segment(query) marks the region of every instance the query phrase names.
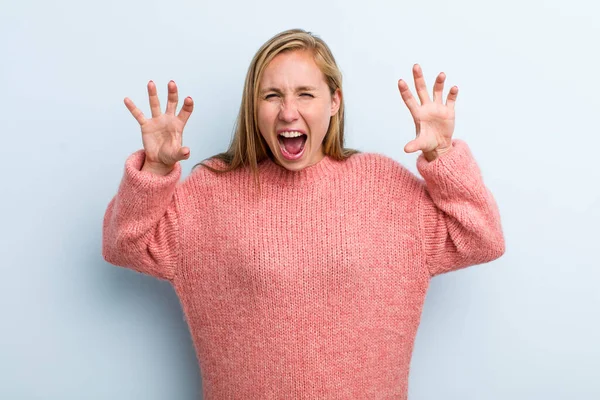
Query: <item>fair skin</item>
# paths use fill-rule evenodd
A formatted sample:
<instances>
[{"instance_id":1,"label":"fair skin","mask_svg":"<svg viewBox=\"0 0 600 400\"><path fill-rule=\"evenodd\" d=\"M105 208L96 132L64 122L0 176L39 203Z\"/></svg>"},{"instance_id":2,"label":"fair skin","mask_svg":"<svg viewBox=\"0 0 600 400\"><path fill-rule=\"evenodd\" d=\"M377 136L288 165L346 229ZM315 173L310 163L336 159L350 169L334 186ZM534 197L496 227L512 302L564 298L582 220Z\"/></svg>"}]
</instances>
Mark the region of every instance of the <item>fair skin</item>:
<instances>
[{"instance_id":1,"label":"fair skin","mask_svg":"<svg viewBox=\"0 0 600 400\"><path fill-rule=\"evenodd\" d=\"M327 132L331 117L336 114L340 107L341 93L339 89L332 94L326 82L325 77L315 62L312 53L308 51L292 51L278 54L267 66L264 71L259 86L259 97L257 101L258 117L257 121L259 130L272 152L278 164L292 171L298 171L317 163L324 157L322 146L323 140ZM277 135L282 131L298 131L307 135L302 156L295 160L289 160L285 158Z\"/></svg>"},{"instance_id":2,"label":"fair skin","mask_svg":"<svg viewBox=\"0 0 600 400\"><path fill-rule=\"evenodd\" d=\"M258 127L275 156L278 163L289 170L297 171L319 162L323 157L322 142L328 128L330 119L339 110L341 95L339 89L332 95L320 70L308 52L295 51L280 54L272 60L265 70L260 87L260 97L258 101ZM151 80L147 86L152 118L147 119L130 98L125 98L124 103L141 127L143 144L146 156L142 170L160 175L166 175L172 171L176 163L189 158L190 149L181 145L183 131L195 105L191 97L185 98L182 108L177 115L178 91L175 82L169 81L166 111L162 114L155 84ZM452 139L455 117L454 107L459 89L455 85L450 89L444 105L443 100L443 90L446 77L443 72L437 76L433 89L433 99L429 98L421 67L415 63L413 70L415 86L420 103L414 98L406 82L401 79L397 82L400 94L415 122L416 138L405 145L404 149L408 154L421 150L425 158L430 162L452 150ZM304 154L300 159L291 161L283 158L276 133L282 129L300 130L307 135Z\"/></svg>"},{"instance_id":3,"label":"fair skin","mask_svg":"<svg viewBox=\"0 0 600 400\"><path fill-rule=\"evenodd\" d=\"M442 71L437 77L433 89L433 101L429 96L421 68L417 63L413 67L414 84L421 104L419 104L413 96L406 82L401 79L397 82L401 96L409 110L415 123L417 137L404 147L405 152L410 153L421 150L425 158L431 162L452 149L452 138L455 122L455 113L454 108L458 93L458 87L454 86L449 90L445 105L443 101L443 89L446 76Z\"/></svg>"},{"instance_id":4,"label":"fair skin","mask_svg":"<svg viewBox=\"0 0 600 400\"><path fill-rule=\"evenodd\" d=\"M178 94L177 87L174 81L170 81L168 85L168 94L166 111L162 114L155 84L151 80L147 86L152 117L148 120L129 98L124 99L125 105L140 125L142 133L142 141L146 156L142 170L161 175L166 175L171 172L178 161L189 159L190 149L182 146L182 134L185 126L193 110L193 101L191 97L185 98L183 106L178 114L175 114L178 102Z\"/></svg>"}]
</instances>

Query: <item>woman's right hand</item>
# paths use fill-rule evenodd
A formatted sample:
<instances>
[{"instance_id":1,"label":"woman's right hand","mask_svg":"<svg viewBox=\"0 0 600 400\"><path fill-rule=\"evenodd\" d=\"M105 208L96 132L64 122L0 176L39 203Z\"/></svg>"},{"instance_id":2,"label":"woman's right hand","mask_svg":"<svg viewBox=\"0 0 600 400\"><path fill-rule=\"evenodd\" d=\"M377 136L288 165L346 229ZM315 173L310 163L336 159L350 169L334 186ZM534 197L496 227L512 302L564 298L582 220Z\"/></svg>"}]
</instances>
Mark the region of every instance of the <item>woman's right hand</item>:
<instances>
[{"instance_id":1,"label":"woman's right hand","mask_svg":"<svg viewBox=\"0 0 600 400\"><path fill-rule=\"evenodd\" d=\"M165 113L161 113L160 105L155 84L152 80L147 85L152 118L147 120L141 111L135 105L131 99L125 98L124 103L141 127L143 145L146 156L142 169L163 175L168 174L177 162L189 158L190 149L182 146L182 136L183 130L193 110L193 101L191 97L185 98L183 106L178 115L175 115L178 102L178 94L177 87L174 81L170 81L168 85L168 94L167 105Z\"/></svg>"}]
</instances>

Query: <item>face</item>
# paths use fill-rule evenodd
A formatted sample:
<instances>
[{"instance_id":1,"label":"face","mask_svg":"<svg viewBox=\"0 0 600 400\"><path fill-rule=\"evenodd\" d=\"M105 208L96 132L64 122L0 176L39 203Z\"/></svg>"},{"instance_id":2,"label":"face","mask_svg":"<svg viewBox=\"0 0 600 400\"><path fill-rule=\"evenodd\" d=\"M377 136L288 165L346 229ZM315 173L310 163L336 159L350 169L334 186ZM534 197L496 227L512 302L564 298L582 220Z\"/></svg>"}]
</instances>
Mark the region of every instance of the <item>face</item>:
<instances>
[{"instance_id":1,"label":"face","mask_svg":"<svg viewBox=\"0 0 600 400\"><path fill-rule=\"evenodd\" d=\"M277 163L289 170L297 171L319 162L324 156L322 144L328 129L331 117L337 113L340 105L341 92L338 88L332 96L324 75L316 64L311 53L307 51L293 51L278 54L265 69L259 86L258 109L258 128L275 157Z\"/></svg>"}]
</instances>

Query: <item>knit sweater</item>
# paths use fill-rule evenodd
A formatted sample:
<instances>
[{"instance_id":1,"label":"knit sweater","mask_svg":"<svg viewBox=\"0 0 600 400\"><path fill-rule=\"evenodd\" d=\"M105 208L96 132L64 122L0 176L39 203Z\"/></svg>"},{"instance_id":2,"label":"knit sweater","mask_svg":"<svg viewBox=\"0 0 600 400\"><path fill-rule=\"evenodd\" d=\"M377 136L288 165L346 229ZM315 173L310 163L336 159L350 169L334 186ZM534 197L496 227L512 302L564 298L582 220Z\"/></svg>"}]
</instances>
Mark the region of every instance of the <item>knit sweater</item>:
<instances>
[{"instance_id":1,"label":"knit sweater","mask_svg":"<svg viewBox=\"0 0 600 400\"><path fill-rule=\"evenodd\" d=\"M221 175L199 166L182 183L179 163L166 177L141 170L146 155L142 149L129 156L118 192L108 205L103 224L103 257L111 264L126 267L171 282L182 305L200 365L204 399L407 399L409 363L430 279L435 275L496 259L504 253L504 241L498 208L465 141L453 140L453 149L429 163L421 154L416 161L421 179L393 159L377 153L358 153L341 162L325 156L321 161L300 171L289 171L268 159L258 163L261 191L255 191L253 176L247 166ZM210 160L216 168L224 164L217 160Z\"/></svg>"}]
</instances>

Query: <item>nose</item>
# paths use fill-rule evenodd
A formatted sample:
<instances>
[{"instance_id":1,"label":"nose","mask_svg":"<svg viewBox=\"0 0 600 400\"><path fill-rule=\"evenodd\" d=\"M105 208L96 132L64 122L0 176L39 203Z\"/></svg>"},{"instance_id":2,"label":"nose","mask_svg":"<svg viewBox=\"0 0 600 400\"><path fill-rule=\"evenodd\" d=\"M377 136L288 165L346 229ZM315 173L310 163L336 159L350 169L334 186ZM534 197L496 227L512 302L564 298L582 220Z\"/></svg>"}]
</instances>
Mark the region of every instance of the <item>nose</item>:
<instances>
[{"instance_id":1,"label":"nose","mask_svg":"<svg viewBox=\"0 0 600 400\"><path fill-rule=\"evenodd\" d=\"M281 108L279 113L279 117L282 121L286 122L290 122L295 121L299 117L297 105L295 99L291 98L284 98L281 103Z\"/></svg>"}]
</instances>

